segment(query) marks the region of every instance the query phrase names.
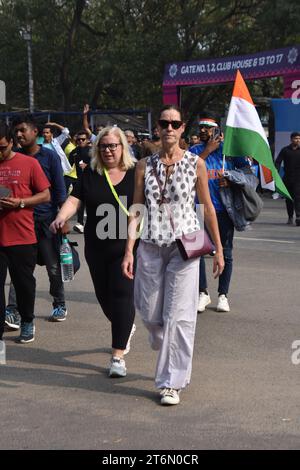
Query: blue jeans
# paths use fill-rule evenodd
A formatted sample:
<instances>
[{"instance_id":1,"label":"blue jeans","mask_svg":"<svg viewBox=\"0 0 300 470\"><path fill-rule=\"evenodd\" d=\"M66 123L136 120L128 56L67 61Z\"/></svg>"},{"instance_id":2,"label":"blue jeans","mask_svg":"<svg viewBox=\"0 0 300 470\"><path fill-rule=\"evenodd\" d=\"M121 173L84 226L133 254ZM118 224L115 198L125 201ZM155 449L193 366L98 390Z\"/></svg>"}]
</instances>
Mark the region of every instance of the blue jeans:
<instances>
[{"instance_id":1,"label":"blue jeans","mask_svg":"<svg viewBox=\"0 0 300 470\"><path fill-rule=\"evenodd\" d=\"M225 265L224 270L219 279L218 291L220 295L228 293L232 272L232 264L233 260L232 255L233 246L234 226L226 211L216 213L217 217L224 257ZM200 270L199 291L202 292L207 289L207 282L205 265L205 261L204 257L200 257Z\"/></svg>"}]
</instances>

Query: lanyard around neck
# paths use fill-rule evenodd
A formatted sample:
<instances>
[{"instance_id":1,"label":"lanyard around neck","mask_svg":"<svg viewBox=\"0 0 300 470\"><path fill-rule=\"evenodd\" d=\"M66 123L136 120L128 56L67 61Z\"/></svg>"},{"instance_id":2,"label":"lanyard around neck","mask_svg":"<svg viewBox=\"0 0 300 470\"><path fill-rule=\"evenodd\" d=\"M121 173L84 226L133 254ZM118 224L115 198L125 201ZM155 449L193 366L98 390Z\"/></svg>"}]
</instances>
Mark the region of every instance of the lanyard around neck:
<instances>
[{"instance_id":1,"label":"lanyard around neck","mask_svg":"<svg viewBox=\"0 0 300 470\"><path fill-rule=\"evenodd\" d=\"M129 212L128 211L119 198L119 197L112 183L106 168L103 168L103 171L106 179L113 195L120 206L126 215L129 216Z\"/></svg>"}]
</instances>

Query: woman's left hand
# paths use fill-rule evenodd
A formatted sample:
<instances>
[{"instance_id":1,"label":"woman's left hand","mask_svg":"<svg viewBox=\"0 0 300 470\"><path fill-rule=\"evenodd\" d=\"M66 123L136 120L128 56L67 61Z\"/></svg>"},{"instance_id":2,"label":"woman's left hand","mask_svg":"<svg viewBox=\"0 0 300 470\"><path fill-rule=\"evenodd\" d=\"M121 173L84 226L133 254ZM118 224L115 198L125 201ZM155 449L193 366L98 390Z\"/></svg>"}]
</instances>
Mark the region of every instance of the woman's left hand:
<instances>
[{"instance_id":1,"label":"woman's left hand","mask_svg":"<svg viewBox=\"0 0 300 470\"><path fill-rule=\"evenodd\" d=\"M215 279L221 275L224 269L225 264L223 254L223 252L216 252L214 256L213 265L213 274Z\"/></svg>"}]
</instances>

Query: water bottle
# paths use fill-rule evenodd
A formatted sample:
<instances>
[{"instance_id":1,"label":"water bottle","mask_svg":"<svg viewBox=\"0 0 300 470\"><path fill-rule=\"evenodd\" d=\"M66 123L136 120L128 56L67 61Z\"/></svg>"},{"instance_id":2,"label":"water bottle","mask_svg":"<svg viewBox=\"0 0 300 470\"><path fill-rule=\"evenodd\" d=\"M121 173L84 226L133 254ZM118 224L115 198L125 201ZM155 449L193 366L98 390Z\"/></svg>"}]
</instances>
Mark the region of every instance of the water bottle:
<instances>
[{"instance_id":1,"label":"water bottle","mask_svg":"<svg viewBox=\"0 0 300 470\"><path fill-rule=\"evenodd\" d=\"M60 251L60 256L61 272L62 280L63 282L67 282L71 281L74 277L73 259L71 247L68 241L67 237L63 237L61 246Z\"/></svg>"},{"instance_id":2,"label":"water bottle","mask_svg":"<svg viewBox=\"0 0 300 470\"><path fill-rule=\"evenodd\" d=\"M6 363L6 349L5 342L1 340L0 341L0 364L5 365Z\"/></svg>"},{"instance_id":3,"label":"water bottle","mask_svg":"<svg viewBox=\"0 0 300 470\"><path fill-rule=\"evenodd\" d=\"M73 189L73 184L71 183L68 189L68 193L67 191L69 197L69 195L70 195Z\"/></svg>"}]
</instances>

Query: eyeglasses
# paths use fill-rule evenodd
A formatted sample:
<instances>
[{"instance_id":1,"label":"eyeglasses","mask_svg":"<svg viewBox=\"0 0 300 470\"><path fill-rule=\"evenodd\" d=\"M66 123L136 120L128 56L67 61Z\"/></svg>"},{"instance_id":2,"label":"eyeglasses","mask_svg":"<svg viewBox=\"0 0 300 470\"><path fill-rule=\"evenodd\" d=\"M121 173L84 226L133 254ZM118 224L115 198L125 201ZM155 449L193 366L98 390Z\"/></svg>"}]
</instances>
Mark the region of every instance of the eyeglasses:
<instances>
[{"instance_id":1,"label":"eyeglasses","mask_svg":"<svg viewBox=\"0 0 300 470\"><path fill-rule=\"evenodd\" d=\"M109 144L99 144L99 146L98 146L100 150L100 151L104 151L108 148L111 151L115 151L119 145L123 145L120 143L111 143Z\"/></svg>"},{"instance_id":2,"label":"eyeglasses","mask_svg":"<svg viewBox=\"0 0 300 470\"><path fill-rule=\"evenodd\" d=\"M84 142L88 139L84 138L77 138L76 141L79 142Z\"/></svg>"},{"instance_id":3,"label":"eyeglasses","mask_svg":"<svg viewBox=\"0 0 300 470\"><path fill-rule=\"evenodd\" d=\"M169 125L170 123L172 127L172 128L177 130L178 129L182 126L183 122L179 120L175 120L169 121L161 119L162 120L158 120L158 122L159 126L163 129L167 129Z\"/></svg>"}]
</instances>

